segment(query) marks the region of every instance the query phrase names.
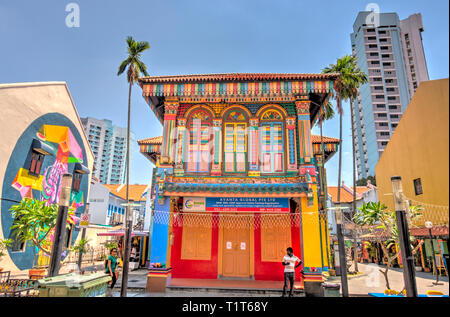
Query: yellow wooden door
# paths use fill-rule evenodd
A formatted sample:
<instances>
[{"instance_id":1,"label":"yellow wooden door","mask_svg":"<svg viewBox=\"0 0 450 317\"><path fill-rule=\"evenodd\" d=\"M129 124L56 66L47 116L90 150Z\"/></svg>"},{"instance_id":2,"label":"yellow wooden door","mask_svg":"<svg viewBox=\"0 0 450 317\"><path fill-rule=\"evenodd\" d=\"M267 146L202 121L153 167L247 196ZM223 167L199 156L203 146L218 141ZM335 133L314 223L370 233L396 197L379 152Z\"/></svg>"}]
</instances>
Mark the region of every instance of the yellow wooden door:
<instances>
[{"instance_id":1,"label":"yellow wooden door","mask_svg":"<svg viewBox=\"0 0 450 317\"><path fill-rule=\"evenodd\" d=\"M250 277L250 227L242 225L243 219L239 220L242 224L234 227L232 219L224 219L223 224L224 224L223 231L222 250L223 254L222 257L222 275L225 277L235 277L246 278ZM250 221L249 217L248 221Z\"/></svg>"}]
</instances>

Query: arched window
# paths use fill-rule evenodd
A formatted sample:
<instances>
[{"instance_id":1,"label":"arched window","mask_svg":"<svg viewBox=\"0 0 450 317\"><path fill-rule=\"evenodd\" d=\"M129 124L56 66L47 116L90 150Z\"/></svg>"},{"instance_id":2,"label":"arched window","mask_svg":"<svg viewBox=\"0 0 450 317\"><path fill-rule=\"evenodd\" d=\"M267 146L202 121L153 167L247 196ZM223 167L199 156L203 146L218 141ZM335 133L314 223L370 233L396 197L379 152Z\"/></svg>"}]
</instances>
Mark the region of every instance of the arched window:
<instances>
[{"instance_id":1,"label":"arched window","mask_svg":"<svg viewBox=\"0 0 450 317\"><path fill-rule=\"evenodd\" d=\"M187 147L187 172L209 172L210 151L209 150L210 132L212 121L212 114L204 109L200 108L195 110L189 115L188 122L189 135Z\"/></svg>"},{"instance_id":2,"label":"arched window","mask_svg":"<svg viewBox=\"0 0 450 317\"><path fill-rule=\"evenodd\" d=\"M260 169L261 173L271 174L278 173L285 173L284 162L284 150L283 143L284 145L283 122L284 121L283 114L278 109L270 108L260 115L261 133L261 145L260 147L261 151L260 155L261 161Z\"/></svg>"},{"instance_id":3,"label":"arched window","mask_svg":"<svg viewBox=\"0 0 450 317\"><path fill-rule=\"evenodd\" d=\"M248 118L248 114L242 109L238 108L234 108L224 114L224 173L247 173L247 138L246 133Z\"/></svg>"}]
</instances>

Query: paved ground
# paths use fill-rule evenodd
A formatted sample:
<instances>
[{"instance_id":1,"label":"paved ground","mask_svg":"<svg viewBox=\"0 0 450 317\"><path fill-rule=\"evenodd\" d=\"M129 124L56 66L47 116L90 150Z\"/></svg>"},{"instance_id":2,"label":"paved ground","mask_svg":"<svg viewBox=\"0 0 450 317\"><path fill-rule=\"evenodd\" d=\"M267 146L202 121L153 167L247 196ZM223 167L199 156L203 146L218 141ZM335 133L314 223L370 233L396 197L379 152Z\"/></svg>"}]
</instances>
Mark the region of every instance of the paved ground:
<instances>
[{"instance_id":1,"label":"paved ground","mask_svg":"<svg viewBox=\"0 0 450 317\"><path fill-rule=\"evenodd\" d=\"M353 278L348 281L349 294L366 294L370 292L375 292L379 293L384 291L386 287L384 275L378 270L380 267L374 264L362 264L358 263L358 267L359 271L364 272L363 276ZM430 273L420 272L416 272L416 279L417 289L419 294L425 294L427 290L435 290L440 291L449 296L449 279L445 276L438 278L442 285L433 285L433 283L436 279L436 276ZM404 285L403 276L403 270L398 268L391 268L388 273L388 277L391 289L398 291L402 290ZM335 282L340 283L340 277L334 277L328 281L335 283ZM381 268L384 272L384 267Z\"/></svg>"},{"instance_id":2,"label":"paved ground","mask_svg":"<svg viewBox=\"0 0 450 317\"><path fill-rule=\"evenodd\" d=\"M271 291L263 293L239 291L218 291L196 290L185 291L181 290L172 290L168 289L166 293L145 293L146 278L147 270L138 270L130 272L128 286L128 296L133 297L222 297L226 296L233 297L279 297L282 292L273 292ZM362 275L352 277L348 279L349 292L351 296L366 296L370 292L382 292L386 289L384 276L378 271L379 267L374 265L364 264L358 264L358 268ZM449 281L448 277L439 277L439 280L442 285L432 285L436 278L430 273L416 272L416 281L419 294L425 294L427 290L435 290L440 291L447 295L449 294ZM388 276L390 283L391 289L398 291L403 290L403 270L396 268L389 270ZM120 291L121 275L113 291L112 296L119 296ZM340 283L340 277L332 277L327 282ZM298 294L295 296L303 296L303 294Z\"/></svg>"},{"instance_id":3,"label":"paved ground","mask_svg":"<svg viewBox=\"0 0 450 317\"><path fill-rule=\"evenodd\" d=\"M145 293L148 271L144 269L129 272L128 289L128 296L131 297L226 297L277 297L281 296L281 291L271 291L263 292L235 290L198 290L192 289L186 290L178 289L172 290L168 289L166 293ZM377 270L381 268L374 264L364 264L358 263L358 268L362 275L349 278L348 282L349 292L351 296L366 296L370 292L382 292L386 289L384 276ZM449 296L449 279L445 276L440 276L439 281L442 285L434 285L433 283L437 278L430 273L420 272L416 272L416 281L419 294L425 294L427 290L438 290ZM389 271L388 275L391 289L398 291L403 290L403 273L402 269L394 268ZM95 263L87 263L83 265L83 270L88 271L103 271L104 267L104 262L99 262ZM122 275L120 275L115 287L110 296L119 296L121 284ZM340 277L331 277L327 282L340 283ZM73 267L65 266L61 269L61 273L65 273ZM305 296L302 294L296 294L296 296ZM21 277L15 274L15 278Z\"/></svg>"}]
</instances>

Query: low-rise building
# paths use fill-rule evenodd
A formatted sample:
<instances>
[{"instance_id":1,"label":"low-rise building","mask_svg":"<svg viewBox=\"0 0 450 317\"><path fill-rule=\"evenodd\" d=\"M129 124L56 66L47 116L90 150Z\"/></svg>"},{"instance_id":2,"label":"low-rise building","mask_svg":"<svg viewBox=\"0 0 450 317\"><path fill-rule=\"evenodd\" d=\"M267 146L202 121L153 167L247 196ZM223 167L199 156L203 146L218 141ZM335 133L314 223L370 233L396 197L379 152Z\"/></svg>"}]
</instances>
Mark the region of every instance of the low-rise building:
<instances>
[{"instance_id":1,"label":"low-rise building","mask_svg":"<svg viewBox=\"0 0 450 317\"><path fill-rule=\"evenodd\" d=\"M419 205L424 208L422 217L416 221L411 222L410 234L424 243L416 257L416 265L421 266L426 270L433 270L433 255L437 261L437 265L443 270L444 266L443 260L448 254L449 228L449 78L445 79L422 82L413 97L388 144L375 169L380 201L387 206L389 210L394 210L391 176L401 176L404 197L409 201L410 205ZM432 223L431 235L433 240L428 238L430 233L424 224L428 221Z\"/></svg>"}]
</instances>

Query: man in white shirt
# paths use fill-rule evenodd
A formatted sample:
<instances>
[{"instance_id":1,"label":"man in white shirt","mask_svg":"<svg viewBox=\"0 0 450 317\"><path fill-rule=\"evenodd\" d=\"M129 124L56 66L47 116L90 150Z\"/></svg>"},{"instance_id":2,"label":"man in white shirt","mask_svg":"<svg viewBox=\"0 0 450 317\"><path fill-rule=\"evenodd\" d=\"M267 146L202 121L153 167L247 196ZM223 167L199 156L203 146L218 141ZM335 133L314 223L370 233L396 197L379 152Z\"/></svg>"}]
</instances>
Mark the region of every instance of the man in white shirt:
<instances>
[{"instance_id":1,"label":"man in white shirt","mask_svg":"<svg viewBox=\"0 0 450 317\"><path fill-rule=\"evenodd\" d=\"M293 254L293 250L290 246L287 249L287 255L284 256L282 263L285 267L284 272L284 277L283 298L286 294L286 292L288 281L290 282L290 288L289 297L293 297L293 290L295 278L295 269L299 267L302 263L302 262L298 257ZM295 265L297 261L298 263L299 264Z\"/></svg>"}]
</instances>

